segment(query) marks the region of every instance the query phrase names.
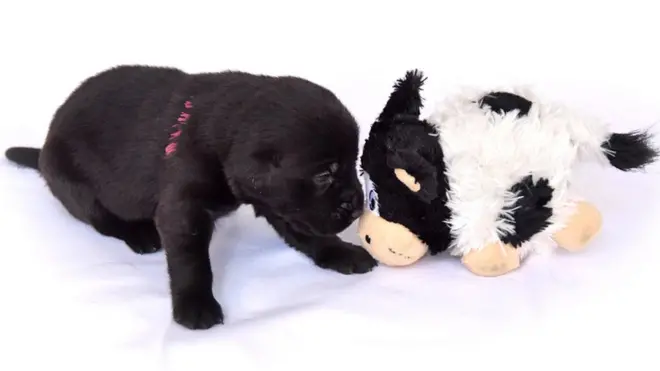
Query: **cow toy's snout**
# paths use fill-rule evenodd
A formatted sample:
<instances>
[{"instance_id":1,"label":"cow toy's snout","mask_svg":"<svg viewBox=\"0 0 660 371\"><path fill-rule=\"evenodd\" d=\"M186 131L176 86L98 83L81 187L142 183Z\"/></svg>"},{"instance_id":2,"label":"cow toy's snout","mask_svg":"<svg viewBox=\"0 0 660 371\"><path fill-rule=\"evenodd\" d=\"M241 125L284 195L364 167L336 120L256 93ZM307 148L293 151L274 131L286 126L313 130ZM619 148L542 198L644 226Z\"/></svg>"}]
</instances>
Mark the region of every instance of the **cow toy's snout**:
<instances>
[{"instance_id":1,"label":"cow toy's snout","mask_svg":"<svg viewBox=\"0 0 660 371\"><path fill-rule=\"evenodd\" d=\"M384 219L372 212L366 210L359 220L358 230L363 246L375 259L384 264L390 266L406 266L414 263L423 257L428 252L428 247L416 236L406 228L399 224L390 222Z\"/></svg>"}]
</instances>

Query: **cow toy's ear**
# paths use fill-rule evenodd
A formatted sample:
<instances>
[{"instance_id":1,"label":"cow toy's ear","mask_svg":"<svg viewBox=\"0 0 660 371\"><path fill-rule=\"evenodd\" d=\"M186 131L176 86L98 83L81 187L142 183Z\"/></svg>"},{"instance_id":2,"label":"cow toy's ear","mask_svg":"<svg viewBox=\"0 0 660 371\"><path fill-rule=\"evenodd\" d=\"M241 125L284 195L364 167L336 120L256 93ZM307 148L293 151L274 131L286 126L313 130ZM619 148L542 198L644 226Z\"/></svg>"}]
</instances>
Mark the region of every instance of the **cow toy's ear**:
<instances>
[{"instance_id":1,"label":"cow toy's ear","mask_svg":"<svg viewBox=\"0 0 660 371\"><path fill-rule=\"evenodd\" d=\"M418 125L412 126L393 126L388 133L388 137L386 141L386 163L398 180L423 201L429 203L438 197L438 173L434 161L441 160L441 156L438 141L427 133L425 128Z\"/></svg>"},{"instance_id":2,"label":"cow toy's ear","mask_svg":"<svg viewBox=\"0 0 660 371\"><path fill-rule=\"evenodd\" d=\"M421 190L421 186L417 180L405 170L401 168L395 168L394 171L395 175L399 181L405 185L409 189L413 192L417 193Z\"/></svg>"},{"instance_id":3,"label":"cow toy's ear","mask_svg":"<svg viewBox=\"0 0 660 371\"><path fill-rule=\"evenodd\" d=\"M434 165L415 151L402 149L388 153L387 160L387 165L393 170L395 175L399 181L418 196L424 202L429 203L438 197L438 188L437 171Z\"/></svg>"},{"instance_id":4,"label":"cow toy's ear","mask_svg":"<svg viewBox=\"0 0 660 371\"><path fill-rule=\"evenodd\" d=\"M385 107L377 119L380 121L385 121L392 120L398 117L410 117L419 118L423 105L421 95L421 89L426 79L421 71L417 70L411 70L406 73L404 78L398 79L394 85L394 89L389 98Z\"/></svg>"},{"instance_id":5,"label":"cow toy's ear","mask_svg":"<svg viewBox=\"0 0 660 371\"><path fill-rule=\"evenodd\" d=\"M438 176L442 176L442 170L439 174L436 164L443 164L442 152L436 133L432 127L417 120L417 124L403 125L392 125L389 129L385 140L386 158L386 164L394 173L398 180L423 201L429 203L438 197Z\"/></svg>"},{"instance_id":6,"label":"cow toy's ear","mask_svg":"<svg viewBox=\"0 0 660 371\"><path fill-rule=\"evenodd\" d=\"M442 162L442 154L435 129L423 120L419 120L423 106L421 94L422 87L426 80L422 72L418 70L408 70L403 78L397 80L386 104L374 125L378 127L377 133L378 143L384 145L384 152L386 163L377 166L386 165L403 185L423 201L429 203L438 197L438 185L436 164ZM365 154L372 143L368 140L365 146ZM381 148L379 144L379 153Z\"/></svg>"}]
</instances>

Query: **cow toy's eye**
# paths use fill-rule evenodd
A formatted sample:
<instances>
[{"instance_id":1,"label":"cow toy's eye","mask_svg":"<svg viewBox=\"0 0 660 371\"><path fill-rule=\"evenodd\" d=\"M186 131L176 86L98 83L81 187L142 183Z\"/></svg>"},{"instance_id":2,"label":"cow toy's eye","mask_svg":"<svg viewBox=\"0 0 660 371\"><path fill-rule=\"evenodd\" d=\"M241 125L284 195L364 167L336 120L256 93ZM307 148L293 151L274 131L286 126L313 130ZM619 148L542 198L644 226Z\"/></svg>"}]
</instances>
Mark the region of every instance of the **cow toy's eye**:
<instances>
[{"instance_id":1,"label":"cow toy's eye","mask_svg":"<svg viewBox=\"0 0 660 371\"><path fill-rule=\"evenodd\" d=\"M366 204L370 211L375 214L379 216L379 207L378 194L375 187L374 183L370 180L369 176L366 172L364 175L364 180L365 194L367 198L366 200Z\"/></svg>"},{"instance_id":2,"label":"cow toy's eye","mask_svg":"<svg viewBox=\"0 0 660 371\"><path fill-rule=\"evenodd\" d=\"M376 209L377 203L377 198L374 190L371 190L369 194L369 208L372 212L373 211Z\"/></svg>"}]
</instances>

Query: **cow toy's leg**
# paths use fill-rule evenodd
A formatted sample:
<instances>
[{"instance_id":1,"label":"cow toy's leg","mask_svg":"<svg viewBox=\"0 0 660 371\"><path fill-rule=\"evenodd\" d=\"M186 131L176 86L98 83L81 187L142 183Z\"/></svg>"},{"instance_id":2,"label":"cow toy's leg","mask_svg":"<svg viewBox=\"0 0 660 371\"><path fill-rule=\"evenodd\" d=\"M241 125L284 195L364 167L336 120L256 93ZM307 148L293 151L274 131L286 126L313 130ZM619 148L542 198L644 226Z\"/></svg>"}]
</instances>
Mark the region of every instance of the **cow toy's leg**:
<instances>
[{"instance_id":1,"label":"cow toy's leg","mask_svg":"<svg viewBox=\"0 0 660 371\"><path fill-rule=\"evenodd\" d=\"M586 247L593 238L597 235L601 228L602 222L602 218L598 209L593 204L583 201L578 202L574 213L568 221L563 229L554 234L553 238L560 247L568 251L574 252L579 251Z\"/></svg>"},{"instance_id":2,"label":"cow toy's leg","mask_svg":"<svg viewBox=\"0 0 660 371\"><path fill-rule=\"evenodd\" d=\"M480 276L493 277L506 274L516 269L520 266L520 256L517 249L510 245L497 242L489 244L479 249L472 250L462 257L462 262L465 267L473 273Z\"/></svg>"}]
</instances>

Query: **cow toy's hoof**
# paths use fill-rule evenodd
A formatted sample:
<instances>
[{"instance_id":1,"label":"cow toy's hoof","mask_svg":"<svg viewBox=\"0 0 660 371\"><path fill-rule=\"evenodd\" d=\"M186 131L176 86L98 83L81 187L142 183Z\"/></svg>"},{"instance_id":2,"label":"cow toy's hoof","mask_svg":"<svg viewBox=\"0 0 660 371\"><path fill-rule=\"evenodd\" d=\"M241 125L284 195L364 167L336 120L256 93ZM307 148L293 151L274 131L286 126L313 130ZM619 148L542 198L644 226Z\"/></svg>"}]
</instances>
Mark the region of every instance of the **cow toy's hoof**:
<instances>
[{"instance_id":1,"label":"cow toy's hoof","mask_svg":"<svg viewBox=\"0 0 660 371\"><path fill-rule=\"evenodd\" d=\"M473 250L463 256L462 261L465 267L473 273L480 276L493 277L503 275L517 269L520 265L520 257L517 250L513 247L507 244L497 243L492 243L480 249Z\"/></svg>"},{"instance_id":2,"label":"cow toy's hoof","mask_svg":"<svg viewBox=\"0 0 660 371\"><path fill-rule=\"evenodd\" d=\"M576 211L567 223L566 227L554 234L553 238L560 247L568 251L575 252L584 249L599 232L602 224L602 218L600 213L594 205L583 201L576 204Z\"/></svg>"}]
</instances>

